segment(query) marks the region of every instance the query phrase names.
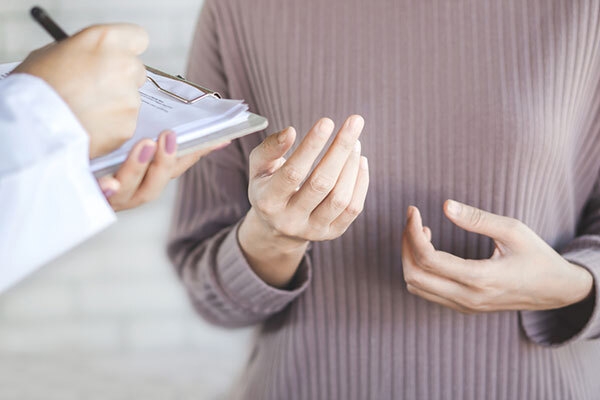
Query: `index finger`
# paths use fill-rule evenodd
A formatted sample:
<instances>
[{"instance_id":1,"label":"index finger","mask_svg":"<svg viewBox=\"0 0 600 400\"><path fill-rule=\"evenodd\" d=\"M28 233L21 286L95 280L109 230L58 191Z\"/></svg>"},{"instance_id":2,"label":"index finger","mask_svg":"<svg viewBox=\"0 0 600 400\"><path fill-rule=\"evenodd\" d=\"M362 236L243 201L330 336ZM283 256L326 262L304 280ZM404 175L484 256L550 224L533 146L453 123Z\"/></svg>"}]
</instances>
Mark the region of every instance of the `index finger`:
<instances>
[{"instance_id":1,"label":"index finger","mask_svg":"<svg viewBox=\"0 0 600 400\"><path fill-rule=\"evenodd\" d=\"M103 46L112 47L128 51L136 55L140 55L147 49L149 42L149 38L147 32L141 26L127 23L115 23L113 24L106 24L94 25L84 29L72 37L76 38L79 37L98 46Z\"/></svg>"},{"instance_id":2,"label":"index finger","mask_svg":"<svg viewBox=\"0 0 600 400\"><path fill-rule=\"evenodd\" d=\"M271 177L272 196L282 200L287 201L296 191L311 170L312 166L326 144L333 131L334 126L333 121L327 118L323 118L316 123L289 158Z\"/></svg>"},{"instance_id":3,"label":"index finger","mask_svg":"<svg viewBox=\"0 0 600 400\"><path fill-rule=\"evenodd\" d=\"M292 200L293 204L297 205L308 211L314 210L329 194L339 181L340 175L352 151L360 152L360 144L358 140L364 125L364 121L362 117L356 115L348 118L339 131L333 142L302 188L295 194Z\"/></svg>"}]
</instances>

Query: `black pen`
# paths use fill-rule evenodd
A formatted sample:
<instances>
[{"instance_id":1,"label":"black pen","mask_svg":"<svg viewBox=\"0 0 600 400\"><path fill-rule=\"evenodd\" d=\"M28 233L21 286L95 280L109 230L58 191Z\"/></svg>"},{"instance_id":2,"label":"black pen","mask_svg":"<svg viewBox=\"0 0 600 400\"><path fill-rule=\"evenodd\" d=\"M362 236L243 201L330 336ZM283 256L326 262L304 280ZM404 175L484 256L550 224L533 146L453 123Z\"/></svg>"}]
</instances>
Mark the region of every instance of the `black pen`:
<instances>
[{"instance_id":1,"label":"black pen","mask_svg":"<svg viewBox=\"0 0 600 400\"><path fill-rule=\"evenodd\" d=\"M69 37L50 17L45 10L38 6L31 7L30 13L34 20L38 22L56 41L60 41Z\"/></svg>"}]
</instances>

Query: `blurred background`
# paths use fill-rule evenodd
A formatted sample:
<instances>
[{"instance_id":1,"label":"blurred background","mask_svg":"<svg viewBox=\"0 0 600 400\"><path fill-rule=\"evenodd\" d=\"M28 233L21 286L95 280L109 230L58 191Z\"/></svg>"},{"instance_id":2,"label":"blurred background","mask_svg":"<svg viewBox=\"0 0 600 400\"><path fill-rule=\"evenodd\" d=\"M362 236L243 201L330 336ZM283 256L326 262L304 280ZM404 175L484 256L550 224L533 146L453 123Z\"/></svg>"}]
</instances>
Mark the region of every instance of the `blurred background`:
<instances>
[{"instance_id":1,"label":"blurred background","mask_svg":"<svg viewBox=\"0 0 600 400\"><path fill-rule=\"evenodd\" d=\"M195 315L165 255L165 241L174 198L175 184L171 185L159 200L135 210L118 214L119 222L91 240L43 268L15 287L0 296L0 399L163 399L224 399L247 358L251 330L223 330L209 325ZM0 62L21 61L31 50L49 43L49 36L27 15L30 7L37 4L45 8L69 34L89 24L104 22L134 22L146 28L150 36L150 47L142 57L145 63L174 74L183 73L196 19L202 4L202 0L53 0L30 2L26 0L0 0Z\"/></svg>"}]
</instances>

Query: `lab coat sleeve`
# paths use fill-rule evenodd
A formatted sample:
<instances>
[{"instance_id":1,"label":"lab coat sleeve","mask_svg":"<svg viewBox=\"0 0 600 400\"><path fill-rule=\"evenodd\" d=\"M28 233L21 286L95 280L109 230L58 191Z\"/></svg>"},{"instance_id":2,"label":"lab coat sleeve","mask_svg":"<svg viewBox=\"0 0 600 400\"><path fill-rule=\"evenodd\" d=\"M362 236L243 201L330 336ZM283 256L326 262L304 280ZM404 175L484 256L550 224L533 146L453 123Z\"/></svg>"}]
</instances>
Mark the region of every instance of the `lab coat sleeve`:
<instances>
[{"instance_id":1,"label":"lab coat sleeve","mask_svg":"<svg viewBox=\"0 0 600 400\"><path fill-rule=\"evenodd\" d=\"M0 81L0 293L8 288L36 269L105 228L115 220L115 215L105 199L89 169L89 140L82 126L61 97L42 80L26 74L14 74Z\"/></svg>"}]
</instances>

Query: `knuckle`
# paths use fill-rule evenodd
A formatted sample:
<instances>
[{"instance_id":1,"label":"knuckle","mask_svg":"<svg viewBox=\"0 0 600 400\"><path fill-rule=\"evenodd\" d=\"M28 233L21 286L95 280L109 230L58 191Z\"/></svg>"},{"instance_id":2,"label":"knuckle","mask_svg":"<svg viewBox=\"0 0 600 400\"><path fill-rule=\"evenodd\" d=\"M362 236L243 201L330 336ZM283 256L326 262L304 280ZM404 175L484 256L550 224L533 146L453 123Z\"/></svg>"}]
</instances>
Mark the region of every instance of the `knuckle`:
<instances>
[{"instance_id":1,"label":"knuckle","mask_svg":"<svg viewBox=\"0 0 600 400\"><path fill-rule=\"evenodd\" d=\"M483 211L482 211L478 209L474 209L471 213L469 218L471 226L477 227L481 226L484 222L485 217Z\"/></svg>"},{"instance_id":2,"label":"knuckle","mask_svg":"<svg viewBox=\"0 0 600 400\"><path fill-rule=\"evenodd\" d=\"M312 130L311 134L306 136L306 145L313 150L321 150L326 142L328 141L329 137L329 131L321 129L317 129L313 131Z\"/></svg>"},{"instance_id":3,"label":"knuckle","mask_svg":"<svg viewBox=\"0 0 600 400\"><path fill-rule=\"evenodd\" d=\"M409 285L415 287L420 287L423 285L424 277L414 269L409 269L411 270L405 270L404 274L405 282Z\"/></svg>"},{"instance_id":4,"label":"knuckle","mask_svg":"<svg viewBox=\"0 0 600 400\"><path fill-rule=\"evenodd\" d=\"M461 313L461 314L469 316L474 314L475 312L464 307L460 306L455 306L457 307L452 307L457 311Z\"/></svg>"},{"instance_id":5,"label":"knuckle","mask_svg":"<svg viewBox=\"0 0 600 400\"><path fill-rule=\"evenodd\" d=\"M284 180L288 183L292 185L299 186L302 181L303 175L298 168L293 165L289 164L285 164L281 169Z\"/></svg>"},{"instance_id":6,"label":"knuckle","mask_svg":"<svg viewBox=\"0 0 600 400\"><path fill-rule=\"evenodd\" d=\"M422 266L431 267L435 265L436 261L436 254L433 252L429 252L417 251L414 255L415 259L418 264Z\"/></svg>"},{"instance_id":7,"label":"knuckle","mask_svg":"<svg viewBox=\"0 0 600 400\"><path fill-rule=\"evenodd\" d=\"M266 198L256 199L255 205L259 212L264 215L268 216L272 216L274 215L276 211L275 204L268 197Z\"/></svg>"},{"instance_id":8,"label":"knuckle","mask_svg":"<svg viewBox=\"0 0 600 400\"><path fill-rule=\"evenodd\" d=\"M113 29L106 25L99 24L97 25L93 25L84 29L81 33L82 36L89 40L93 41L97 48L106 47L110 41L110 40L113 35Z\"/></svg>"},{"instance_id":9,"label":"knuckle","mask_svg":"<svg viewBox=\"0 0 600 400\"><path fill-rule=\"evenodd\" d=\"M338 238L345 234L348 229L348 227L343 227L345 228L339 228L331 231L331 232L327 240L333 240Z\"/></svg>"},{"instance_id":10,"label":"knuckle","mask_svg":"<svg viewBox=\"0 0 600 400\"><path fill-rule=\"evenodd\" d=\"M345 194L339 193L333 193L333 194L331 198L331 206L336 210L344 210L348 208L350 204L350 199Z\"/></svg>"},{"instance_id":11,"label":"knuckle","mask_svg":"<svg viewBox=\"0 0 600 400\"><path fill-rule=\"evenodd\" d=\"M346 152L350 152L354 148L356 141L357 140L352 138L345 135L343 135L338 138L336 145Z\"/></svg>"},{"instance_id":12,"label":"knuckle","mask_svg":"<svg viewBox=\"0 0 600 400\"><path fill-rule=\"evenodd\" d=\"M352 203L346 207L346 213L353 218L355 218L361 214L364 208L365 207L361 204L359 205L353 204Z\"/></svg>"},{"instance_id":13,"label":"knuckle","mask_svg":"<svg viewBox=\"0 0 600 400\"><path fill-rule=\"evenodd\" d=\"M329 226L327 240L332 240L336 239L341 236L348 230L349 226L350 225L344 224L334 224Z\"/></svg>"},{"instance_id":14,"label":"knuckle","mask_svg":"<svg viewBox=\"0 0 600 400\"><path fill-rule=\"evenodd\" d=\"M321 194L325 194L330 192L333 188L336 182L331 178L321 174L318 174L311 178L309 182L310 186L313 191Z\"/></svg>"},{"instance_id":15,"label":"knuckle","mask_svg":"<svg viewBox=\"0 0 600 400\"><path fill-rule=\"evenodd\" d=\"M476 296L471 296L467 298L464 302L464 306L469 310L475 312L482 312L486 311L487 305L487 303L486 303L481 295L474 295Z\"/></svg>"},{"instance_id":16,"label":"knuckle","mask_svg":"<svg viewBox=\"0 0 600 400\"><path fill-rule=\"evenodd\" d=\"M490 270L485 266L483 265L476 268L471 269L471 273L469 277L471 285L476 288L482 291L487 292L495 289L497 281L494 277Z\"/></svg>"},{"instance_id":17,"label":"knuckle","mask_svg":"<svg viewBox=\"0 0 600 400\"><path fill-rule=\"evenodd\" d=\"M486 284L484 275L477 269L472 269L469 273L462 277L464 282L467 286L479 289L483 289Z\"/></svg>"},{"instance_id":18,"label":"knuckle","mask_svg":"<svg viewBox=\"0 0 600 400\"><path fill-rule=\"evenodd\" d=\"M408 292L414 295L418 295L418 291L415 287L410 284L407 284L407 288Z\"/></svg>"},{"instance_id":19,"label":"knuckle","mask_svg":"<svg viewBox=\"0 0 600 400\"><path fill-rule=\"evenodd\" d=\"M328 228L331 222L324 217L322 216L312 216L309 221L309 225L312 230L320 234L326 230L330 230Z\"/></svg>"},{"instance_id":20,"label":"knuckle","mask_svg":"<svg viewBox=\"0 0 600 400\"><path fill-rule=\"evenodd\" d=\"M106 26L99 24L95 24L84 28L77 34L74 36L90 40L91 39L96 40L101 36L103 35L106 29Z\"/></svg>"},{"instance_id":21,"label":"knuckle","mask_svg":"<svg viewBox=\"0 0 600 400\"><path fill-rule=\"evenodd\" d=\"M305 144L311 152L320 152L322 149L326 140L323 133L316 133L314 134L306 137L305 142Z\"/></svg>"}]
</instances>

